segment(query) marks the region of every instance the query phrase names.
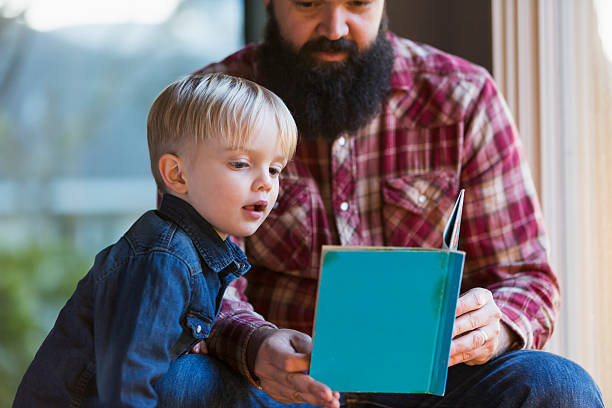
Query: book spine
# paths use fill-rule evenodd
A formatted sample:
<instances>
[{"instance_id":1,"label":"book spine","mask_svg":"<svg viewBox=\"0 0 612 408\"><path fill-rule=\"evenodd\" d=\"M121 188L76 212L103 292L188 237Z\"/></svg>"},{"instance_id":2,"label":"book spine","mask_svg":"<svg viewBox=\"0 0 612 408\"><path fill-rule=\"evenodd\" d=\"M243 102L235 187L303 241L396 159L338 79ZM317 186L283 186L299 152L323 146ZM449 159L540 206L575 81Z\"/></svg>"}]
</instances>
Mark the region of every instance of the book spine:
<instances>
[{"instance_id":1,"label":"book spine","mask_svg":"<svg viewBox=\"0 0 612 408\"><path fill-rule=\"evenodd\" d=\"M448 258L446 264L446 276L444 292L446 294L442 304L442 311L441 316L451 316L447 319L443 319L440 323L437 336L436 355L433 361L439 363L432 366L432 377L430 381L430 393L437 395L444 395L446 385L449 359L450 359L450 346L456 311L456 299L458 298L461 284L464 259L464 255L456 252L447 252Z\"/></svg>"}]
</instances>

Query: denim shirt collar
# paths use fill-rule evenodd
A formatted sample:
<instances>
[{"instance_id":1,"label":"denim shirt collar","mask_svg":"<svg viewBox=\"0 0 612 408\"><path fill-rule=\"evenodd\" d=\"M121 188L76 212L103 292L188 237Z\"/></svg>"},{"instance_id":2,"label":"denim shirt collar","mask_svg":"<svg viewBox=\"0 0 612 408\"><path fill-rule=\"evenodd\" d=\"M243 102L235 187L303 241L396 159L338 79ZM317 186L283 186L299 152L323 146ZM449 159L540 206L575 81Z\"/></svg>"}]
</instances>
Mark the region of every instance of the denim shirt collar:
<instances>
[{"instance_id":1,"label":"denim shirt collar","mask_svg":"<svg viewBox=\"0 0 612 408\"><path fill-rule=\"evenodd\" d=\"M166 193L163 196L161 204L158 211L175 223L186 232L193 242L197 250L208 267L216 273L220 272L231 265L230 272L239 276L247 272L250 268L245 255L241 249L228 238L222 240L211 224L207 221L187 202L175 196Z\"/></svg>"}]
</instances>

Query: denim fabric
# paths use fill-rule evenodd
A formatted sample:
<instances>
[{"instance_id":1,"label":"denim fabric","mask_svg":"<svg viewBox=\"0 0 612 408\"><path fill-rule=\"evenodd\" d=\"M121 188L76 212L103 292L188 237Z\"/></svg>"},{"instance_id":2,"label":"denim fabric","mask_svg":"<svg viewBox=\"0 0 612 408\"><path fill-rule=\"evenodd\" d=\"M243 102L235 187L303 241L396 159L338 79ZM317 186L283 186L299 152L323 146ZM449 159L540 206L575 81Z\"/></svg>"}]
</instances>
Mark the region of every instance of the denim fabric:
<instances>
[{"instance_id":1,"label":"denim fabric","mask_svg":"<svg viewBox=\"0 0 612 408\"><path fill-rule=\"evenodd\" d=\"M343 394L341 398L342 408L394 408L425 407L471 408L488 407L505 408L516 407L577 408L604 407L602 397L599 389L587 372L576 364L564 358L542 351L514 351L483 365L477 366L458 365L450 368L445 398L423 394ZM154 385L160 396L160 407L205 407L210 408L241 407L310 407L306 404L286 405L277 402L248 383L243 377L228 369L226 365L212 357L201 355L185 355L175 361L166 375Z\"/></svg>"},{"instance_id":2,"label":"denim fabric","mask_svg":"<svg viewBox=\"0 0 612 408\"><path fill-rule=\"evenodd\" d=\"M43 343L20 383L13 407L119 407L140 407L157 406L157 396L151 384L166 374L172 362L189 350L192 345L208 336L219 310L223 293L227 286L250 268L242 251L228 239L223 241L209 224L187 203L171 195L165 195L159 211L150 211L143 215L118 242L98 253L92 268L78 284L75 292L61 311L53 328Z\"/></svg>"},{"instance_id":3,"label":"denim fabric","mask_svg":"<svg viewBox=\"0 0 612 408\"><path fill-rule=\"evenodd\" d=\"M264 392L257 389L244 377L219 360L214 357L198 354L186 354L173 362L168 373L159 381L153 385L159 396L159 407L194 408L215 408L220 407L243 408L270 407L311 407L305 404L299 404L287 405L276 402Z\"/></svg>"}]
</instances>

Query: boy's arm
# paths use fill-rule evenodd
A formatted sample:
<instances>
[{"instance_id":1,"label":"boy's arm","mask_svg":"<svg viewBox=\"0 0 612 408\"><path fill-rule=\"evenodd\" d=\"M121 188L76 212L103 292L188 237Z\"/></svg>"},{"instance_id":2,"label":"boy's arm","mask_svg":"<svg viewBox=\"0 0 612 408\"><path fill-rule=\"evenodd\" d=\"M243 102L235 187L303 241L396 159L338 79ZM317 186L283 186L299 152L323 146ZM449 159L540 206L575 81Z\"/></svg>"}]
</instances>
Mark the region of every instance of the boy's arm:
<instances>
[{"instance_id":1,"label":"boy's arm","mask_svg":"<svg viewBox=\"0 0 612 408\"><path fill-rule=\"evenodd\" d=\"M190 274L185 264L173 255L161 252L142 256L129 258L124 264L109 273L119 274L113 279L106 278L96 285L95 321L95 355L98 392L104 404L109 406L142 407L157 405L157 395L151 385L167 372L171 361L171 350L181 336L183 329L180 323L190 299Z\"/></svg>"},{"instance_id":2,"label":"boy's arm","mask_svg":"<svg viewBox=\"0 0 612 408\"><path fill-rule=\"evenodd\" d=\"M254 384L257 384L252 374L253 361L249 363L249 352L253 353L253 347L249 347L254 341L260 344L265 339L261 335L265 333L264 328L278 328L272 323L265 321L263 317L255 312L247 300L244 291L247 281L242 277L231 284L226 291L223 300L222 307L217 320L214 325L210 336L206 341L209 354L214 355L225 362L246 377ZM254 355L250 355L253 360Z\"/></svg>"},{"instance_id":3,"label":"boy's arm","mask_svg":"<svg viewBox=\"0 0 612 408\"><path fill-rule=\"evenodd\" d=\"M219 358L246 377L253 383L257 384L253 377L254 353L259 347L253 347L254 344L260 345L266 337L267 328L277 328L273 323L268 322L260 315L254 311L245 294L247 283L246 277L241 277L232 283L227 289L224 295L221 310L210 335L206 342L209 353ZM232 240L244 250L243 239L231 236Z\"/></svg>"}]
</instances>

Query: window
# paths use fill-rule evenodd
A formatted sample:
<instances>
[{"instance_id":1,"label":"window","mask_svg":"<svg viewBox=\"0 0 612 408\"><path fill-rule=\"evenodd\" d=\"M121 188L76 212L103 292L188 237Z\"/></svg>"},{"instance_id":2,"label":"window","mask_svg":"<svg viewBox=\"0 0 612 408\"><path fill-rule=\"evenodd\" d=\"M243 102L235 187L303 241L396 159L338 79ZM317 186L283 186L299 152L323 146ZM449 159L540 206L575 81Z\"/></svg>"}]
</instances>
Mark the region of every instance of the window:
<instances>
[{"instance_id":1,"label":"window","mask_svg":"<svg viewBox=\"0 0 612 408\"><path fill-rule=\"evenodd\" d=\"M0 317L5 323L0 348L0 406L9 406L18 382L65 301L93 261L93 255L116 240L140 214L156 205L155 185L150 171L146 139L146 114L156 95L170 82L230 53L242 46L243 0L0 0Z\"/></svg>"},{"instance_id":2,"label":"window","mask_svg":"<svg viewBox=\"0 0 612 408\"><path fill-rule=\"evenodd\" d=\"M551 241L551 262L559 274L563 299L562 311L549 350L576 361L589 371L601 388L607 405L612 404L612 357L608 351L612 346L612 302L609 297L612 287L610 272L612 265L612 190L608 175L612 174L612 57L612 28L609 23L612 17L612 4L607 0L572 0L561 2L554 0L540 0L536 2L493 0L494 72L516 117L535 176Z\"/></svg>"}]
</instances>

